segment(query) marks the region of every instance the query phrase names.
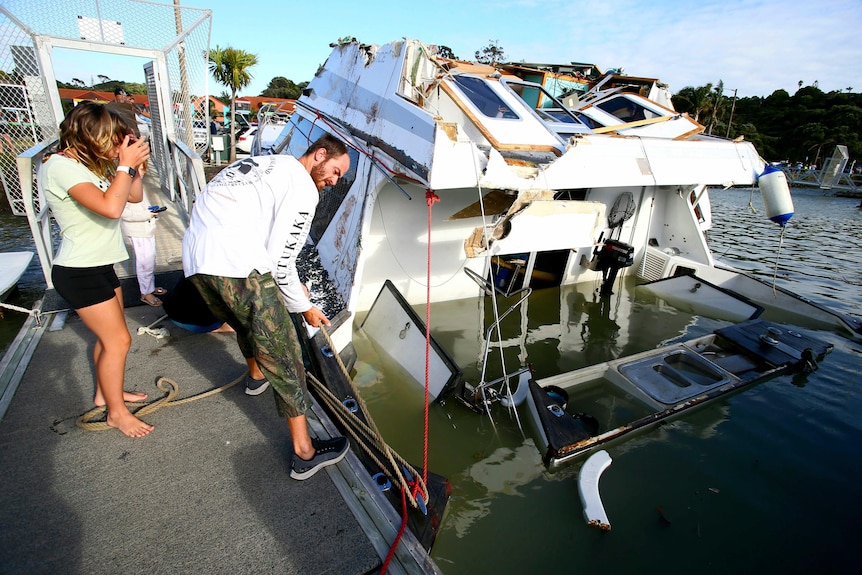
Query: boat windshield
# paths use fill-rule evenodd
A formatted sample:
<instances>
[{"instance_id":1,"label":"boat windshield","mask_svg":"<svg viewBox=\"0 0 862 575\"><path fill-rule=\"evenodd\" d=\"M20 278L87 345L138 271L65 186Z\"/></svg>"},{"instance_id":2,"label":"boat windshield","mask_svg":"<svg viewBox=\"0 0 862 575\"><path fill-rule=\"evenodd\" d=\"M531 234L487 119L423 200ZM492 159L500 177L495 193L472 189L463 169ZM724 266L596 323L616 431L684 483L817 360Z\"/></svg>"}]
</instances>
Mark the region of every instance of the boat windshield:
<instances>
[{"instance_id":1,"label":"boat windshield","mask_svg":"<svg viewBox=\"0 0 862 575\"><path fill-rule=\"evenodd\" d=\"M510 80L506 79L501 82L520 97L526 105L532 108L547 126L562 136L569 136L575 133L587 132L584 120L574 113L539 84Z\"/></svg>"},{"instance_id":2,"label":"boat windshield","mask_svg":"<svg viewBox=\"0 0 862 575\"><path fill-rule=\"evenodd\" d=\"M618 118L625 123L653 118L660 115L629 99L621 95L596 104L596 107Z\"/></svg>"},{"instance_id":3,"label":"boat windshield","mask_svg":"<svg viewBox=\"0 0 862 575\"><path fill-rule=\"evenodd\" d=\"M482 79L474 77L458 75L453 78L454 81L465 95L481 113L490 118L519 119L517 113L510 108Z\"/></svg>"}]
</instances>

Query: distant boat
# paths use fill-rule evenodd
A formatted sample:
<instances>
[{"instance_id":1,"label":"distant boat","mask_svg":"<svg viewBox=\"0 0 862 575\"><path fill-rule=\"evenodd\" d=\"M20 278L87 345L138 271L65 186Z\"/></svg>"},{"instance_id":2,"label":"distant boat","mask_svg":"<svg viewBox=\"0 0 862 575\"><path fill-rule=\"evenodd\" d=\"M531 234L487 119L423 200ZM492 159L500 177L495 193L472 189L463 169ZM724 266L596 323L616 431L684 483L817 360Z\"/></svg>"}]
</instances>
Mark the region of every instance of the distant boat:
<instances>
[{"instance_id":1,"label":"distant boat","mask_svg":"<svg viewBox=\"0 0 862 575\"><path fill-rule=\"evenodd\" d=\"M0 301L5 301L7 297L17 285L18 281L28 266L33 256L33 252L0 252Z\"/></svg>"}]
</instances>

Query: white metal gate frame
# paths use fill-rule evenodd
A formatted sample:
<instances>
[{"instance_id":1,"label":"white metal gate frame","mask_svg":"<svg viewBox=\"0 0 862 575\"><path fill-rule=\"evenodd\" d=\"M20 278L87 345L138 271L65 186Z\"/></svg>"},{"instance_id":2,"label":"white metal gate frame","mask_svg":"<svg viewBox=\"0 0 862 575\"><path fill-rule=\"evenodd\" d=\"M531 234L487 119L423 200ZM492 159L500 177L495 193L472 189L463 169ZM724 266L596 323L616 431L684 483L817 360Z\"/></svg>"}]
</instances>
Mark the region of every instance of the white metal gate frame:
<instances>
[{"instance_id":1,"label":"white metal gate frame","mask_svg":"<svg viewBox=\"0 0 862 575\"><path fill-rule=\"evenodd\" d=\"M21 190L21 178L33 178L35 174L19 174L15 156L42 141L53 139L64 115L51 56L55 47L148 59L145 69L147 88L154 127L151 143L154 163L163 193L173 201L179 192L183 206L189 206L193 200L188 194L194 192L180 182L190 167L177 168L171 157L171 142L181 142L199 155L207 151L208 139L194 139L195 124L207 130L209 109L205 104L198 109L192 102L206 102L208 93L208 59L212 14L211 10L135 0L81 0L73 2L57 2L53 0L4 0L0 8L0 165L0 180L14 214L27 215Z\"/></svg>"}]
</instances>

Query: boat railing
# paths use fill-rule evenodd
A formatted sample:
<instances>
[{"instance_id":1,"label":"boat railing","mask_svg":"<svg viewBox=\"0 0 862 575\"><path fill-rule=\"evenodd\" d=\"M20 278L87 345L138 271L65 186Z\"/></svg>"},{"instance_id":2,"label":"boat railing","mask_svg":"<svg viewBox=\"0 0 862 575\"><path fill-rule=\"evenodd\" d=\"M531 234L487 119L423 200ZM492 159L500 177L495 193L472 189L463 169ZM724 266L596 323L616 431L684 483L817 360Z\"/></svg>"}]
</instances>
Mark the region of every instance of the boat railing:
<instances>
[{"instance_id":1,"label":"boat railing","mask_svg":"<svg viewBox=\"0 0 862 575\"><path fill-rule=\"evenodd\" d=\"M782 167L788 181L791 186L809 187L819 188L825 190L844 191L857 193L862 190L862 175L843 172L836 175L831 175L827 176L824 169L817 169L806 167Z\"/></svg>"},{"instance_id":2,"label":"boat railing","mask_svg":"<svg viewBox=\"0 0 862 575\"><path fill-rule=\"evenodd\" d=\"M494 297L498 295L508 298L518 296L518 300L502 313L498 313L495 300L494 308L495 314L495 321L486 329L480 380L472 390L474 397L478 399L481 395L481 402L486 408L491 401L512 396L510 380L516 377L527 369L523 367L513 372L509 373L505 365L502 350L504 344L501 333L501 324L504 319L517 309L528 299L533 289L527 286L513 291L513 283L510 282L505 290L468 268L464 268L467 275L477 283L487 295ZM486 381L487 368L492 349L491 345L494 332L498 333L496 343L501 347L501 358L503 375L490 381ZM500 384L502 388L498 391L494 388Z\"/></svg>"}]
</instances>

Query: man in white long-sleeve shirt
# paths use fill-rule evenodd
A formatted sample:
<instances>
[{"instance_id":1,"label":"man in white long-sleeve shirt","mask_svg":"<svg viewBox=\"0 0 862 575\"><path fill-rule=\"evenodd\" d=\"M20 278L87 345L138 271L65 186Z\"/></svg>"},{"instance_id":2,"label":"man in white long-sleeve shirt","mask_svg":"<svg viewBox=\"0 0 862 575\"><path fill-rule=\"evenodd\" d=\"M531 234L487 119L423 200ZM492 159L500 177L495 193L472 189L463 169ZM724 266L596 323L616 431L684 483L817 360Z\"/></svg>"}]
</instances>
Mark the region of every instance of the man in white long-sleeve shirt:
<instances>
[{"instance_id":1,"label":"man in white long-sleeve shirt","mask_svg":"<svg viewBox=\"0 0 862 575\"><path fill-rule=\"evenodd\" d=\"M228 166L209 183L195 203L189 227L183 239L184 273L196 287L216 317L230 324L236 332L240 348L246 359L254 357L266 377L262 382L249 381L246 392L255 396L271 384L275 391L279 413L286 417L291 432L294 449L291 477L302 481L323 467L338 462L346 455L349 445L345 437L323 440L310 438L305 414L310 407L299 341L288 312L300 313L312 328L330 324L325 314L311 303L297 273L296 259L308 236L321 190L336 183L349 170L350 160L345 144L327 133L311 145L301 158L279 155L246 158Z\"/></svg>"}]
</instances>

